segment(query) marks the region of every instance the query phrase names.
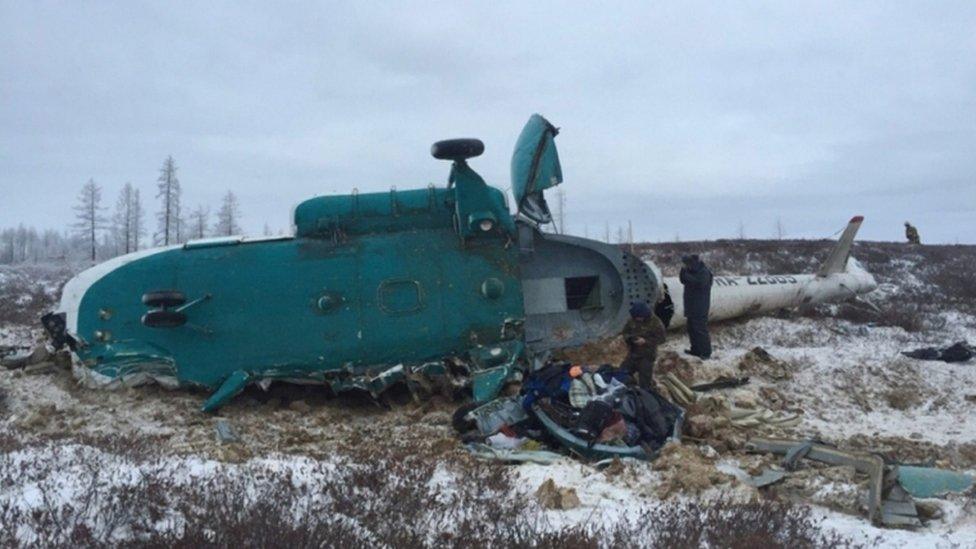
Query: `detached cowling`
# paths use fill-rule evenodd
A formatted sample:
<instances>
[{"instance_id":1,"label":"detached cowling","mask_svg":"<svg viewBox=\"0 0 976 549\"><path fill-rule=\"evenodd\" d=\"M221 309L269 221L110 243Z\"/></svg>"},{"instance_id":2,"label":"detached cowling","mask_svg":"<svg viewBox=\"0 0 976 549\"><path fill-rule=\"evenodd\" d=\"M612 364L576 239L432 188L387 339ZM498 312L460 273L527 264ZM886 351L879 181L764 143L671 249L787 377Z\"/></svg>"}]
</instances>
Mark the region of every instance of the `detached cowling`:
<instances>
[{"instance_id":1,"label":"detached cowling","mask_svg":"<svg viewBox=\"0 0 976 549\"><path fill-rule=\"evenodd\" d=\"M511 171L512 189L516 199L519 213L537 223L544 224L552 221L552 216L543 195L543 191L559 184L564 180L554 139L559 130L539 114L534 114L525 125L517 140L511 163Z\"/></svg>"}]
</instances>

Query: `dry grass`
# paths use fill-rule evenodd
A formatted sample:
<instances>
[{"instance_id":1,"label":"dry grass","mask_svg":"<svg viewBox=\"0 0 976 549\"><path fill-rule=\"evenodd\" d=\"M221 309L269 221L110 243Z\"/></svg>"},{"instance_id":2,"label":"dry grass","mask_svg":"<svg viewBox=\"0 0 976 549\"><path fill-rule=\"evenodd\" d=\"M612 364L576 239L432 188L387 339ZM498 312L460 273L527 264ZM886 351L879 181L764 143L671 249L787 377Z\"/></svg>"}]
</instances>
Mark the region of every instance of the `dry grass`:
<instances>
[{"instance_id":1,"label":"dry grass","mask_svg":"<svg viewBox=\"0 0 976 549\"><path fill-rule=\"evenodd\" d=\"M844 540L824 532L808 508L774 501L691 503L646 508L635 520L604 524L600 520L554 529L533 498L520 494L508 468L475 462L449 464L415 456L408 447L339 455L327 462L311 462L307 467L326 482L309 482L286 469L259 462L246 464L238 474L221 472L189 482L176 480L146 444L133 441L134 452L110 454L121 449L121 440L90 441L101 447L47 441L24 445L0 435L0 486L4 491L31 482L42 504L25 510L15 501L0 502L0 546L9 547L265 547L577 547L586 548L646 545L657 547L817 547L844 544ZM54 459L26 467L11 460L10 453L31 448L43 450ZM80 487L69 503L59 499L64 487L52 479L65 469L73 470L72 479ZM105 468L106 461L142 463L124 482ZM446 483L433 481L444 476L446 466L452 479Z\"/></svg>"},{"instance_id":2,"label":"dry grass","mask_svg":"<svg viewBox=\"0 0 976 549\"><path fill-rule=\"evenodd\" d=\"M29 325L39 325L40 316L53 308L64 284L75 272L66 265L25 265L13 266L0 266L0 324L5 323Z\"/></svg>"}]
</instances>

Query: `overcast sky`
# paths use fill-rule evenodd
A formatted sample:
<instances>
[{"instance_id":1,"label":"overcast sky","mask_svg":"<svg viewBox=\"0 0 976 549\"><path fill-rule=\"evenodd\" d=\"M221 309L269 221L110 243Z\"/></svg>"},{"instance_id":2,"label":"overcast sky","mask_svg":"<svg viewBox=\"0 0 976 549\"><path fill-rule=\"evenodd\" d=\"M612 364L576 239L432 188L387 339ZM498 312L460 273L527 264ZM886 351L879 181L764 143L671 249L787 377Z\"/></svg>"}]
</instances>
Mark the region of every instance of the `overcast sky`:
<instances>
[{"instance_id":1,"label":"overcast sky","mask_svg":"<svg viewBox=\"0 0 976 549\"><path fill-rule=\"evenodd\" d=\"M613 5L601 3L479 2L373 4L201 2L33 2L0 0L0 226L65 227L82 183L93 177L103 188L107 207L127 180L153 198L159 167L170 153L177 161L186 210L202 203L215 209L228 188L239 194L247 232L290 227L290 208L316 194L377 191L445 183L449 165L429 157L429 145L438 138L477 136L486 143L486 154L471 163L491 184L508 190L510 151L525 119L537 111L562 129L557 141L563 164L567 231L599 237L632 219L637 240L662 240L734 237L742 224L747 237L771 238L778 217L788 237L825 237L841 228L852 214L866 215L863 239L902 240L905 219L918 224L923 241L976 243L976 2L937 2L691 3Z\"/></svg>"}]
</instances>

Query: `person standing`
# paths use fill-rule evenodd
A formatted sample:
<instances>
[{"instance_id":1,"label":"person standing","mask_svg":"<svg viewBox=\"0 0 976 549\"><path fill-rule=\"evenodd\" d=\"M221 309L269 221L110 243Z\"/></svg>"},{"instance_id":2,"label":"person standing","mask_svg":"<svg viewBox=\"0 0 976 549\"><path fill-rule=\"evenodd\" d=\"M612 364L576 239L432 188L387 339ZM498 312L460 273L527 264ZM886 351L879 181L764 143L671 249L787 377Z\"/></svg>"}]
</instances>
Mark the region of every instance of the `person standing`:
<instances>
[{"instance_id":1,"label":"person standing","mask_svg":"<svg viewBox=\"0 0 976 549\"><path fill-rule=\"evenodd\" d=\"M638 386L643 389L651 388L654 367L656 360L658 346L664 342L666 337L666 330L660 319L654 314L645 302L634 302L630 308L630 319L625 326L622 334L629 352L620 367L630 372L632 376L636 374L638 379Z\"/></svg>"},{"instance_id":2,"label":"person standing","mask_svg":"<svg viewBox=\"0 0 976 549\"><path fill-rule=\"evenodd\" d=\"M691 348L684 352L704 359L709 359L712 353L710 337L708 330L708 318L710 306L710 294L713 281L712 273L696 254L682 257L683 267L680 272L679 278L684 287L683 294L684 313L687 320L687 330Z\"/></svg>"},{"instance_id":3,"label":"person standing","mask_svg":"<svg viewBox=\"0 0 976 549\"><path fill-rule=\"evenodd\" d=\"M907 221L904 223L905 227L905 233L907 241L911 244L920 244L920 239L919 234L916 227L915 227L909 222Z\"/></svg>"}]
</instances>

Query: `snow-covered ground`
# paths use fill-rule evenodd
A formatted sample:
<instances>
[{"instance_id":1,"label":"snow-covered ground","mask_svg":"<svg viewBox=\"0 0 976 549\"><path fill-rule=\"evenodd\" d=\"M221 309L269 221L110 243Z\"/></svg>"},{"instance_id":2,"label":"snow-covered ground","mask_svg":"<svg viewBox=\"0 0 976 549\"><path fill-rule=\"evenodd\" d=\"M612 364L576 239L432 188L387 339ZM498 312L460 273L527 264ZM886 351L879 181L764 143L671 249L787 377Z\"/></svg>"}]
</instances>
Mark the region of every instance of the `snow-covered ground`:
<instances>
[{"instance_id":1,"label":"snow-covered ground","mask_svg":"<svg viewBox=\"0 0 976 549\"><path fill-rule=\"evenodd\" d=\"M843 307L738 321L713 328L714 360L682 362L690 381L705 382L719 375L751 375L749 385L708 394L717 401L801 412L802 422L794 428L714 429L654 463L625 462L602 469L567 458L551 465L512 465L494 474L509 476L512 501L534 501L532 494L547 479L576 491L581 506L563 511L535 508L537 528L547 531L637 521L646 511L693 501L756 500L761 494L736 479L776 461L742 451L742 443L755 435L821 440L848 449L876 452L893 461L928 463L976 475L976 386L976 365L915 361L899 355L902 350L976 339L976 316L971 308L927 301L918 313L927 328L907 332L899 315L895 322L852 323ZM0 370L0 521L12 511L73 507L96 484L100 493L113 494L152 477L170 490L225 478L226 485L258 492L264 484L285 482L308 488L344 481L338 464L372 455L389 459L391 448L437 466L426 473L438 497L447 502L468 470L479 470L454 437L450 427L451 402L405 403L386 410L357 397L329 398L314 388L276 385L267 393L249 389L215 418L197 412L205 394L152 387L105 392L79 388L67 370L55 369L31 373ZM843 468L807 464L785 480L764 490L774 498L811 504L820 527L859 544L901 547L940 546L976 546L976 506L972 493L928 500L944 514L914 531L877 528L864 519L865 479ZM871 299L882 308L939 294L921 251L885 259L894 252L884 246L862 250L874 261L882 287ZM23 300L38 302L40 293L57 293L64 271L48 270L25 277L8 267L0 273L0 290L22 287L32 277L45 290ZM15 321L0 319L0 347L31 347L42 335L18 314ZM736 264L726 256L711 258L730 273L750 264L755 271L775 272L762 253L748 253ZM237 444L220 444L213 435L216 421L226 419L242 440ZM688 344L682 334L672 334L661 353L677 357ZM764 348L776 362L772 366L750 365L747 358L754 347ZM179 518L159 516L147 527L176 530ZM12 526L22 542L36 541L29 522ZM115 542L136 535L132 527L112 530ZM22 299L0 291L0 299ZM93 524L96 535L109 526ZM311 489L310 499L326 497Z\"/></svg>"}]
</instances>

